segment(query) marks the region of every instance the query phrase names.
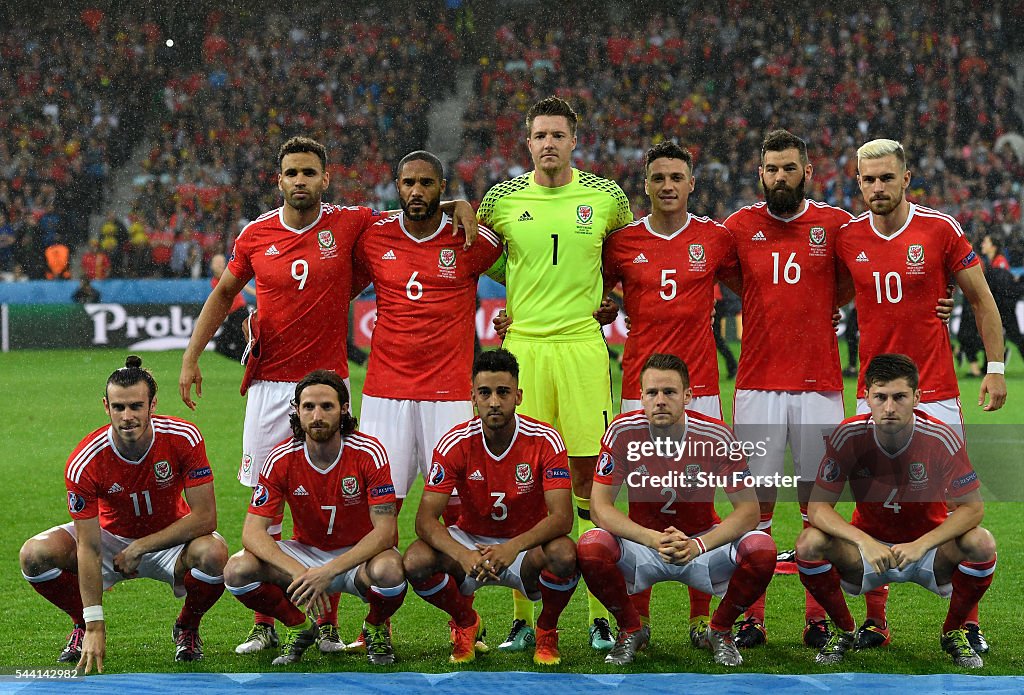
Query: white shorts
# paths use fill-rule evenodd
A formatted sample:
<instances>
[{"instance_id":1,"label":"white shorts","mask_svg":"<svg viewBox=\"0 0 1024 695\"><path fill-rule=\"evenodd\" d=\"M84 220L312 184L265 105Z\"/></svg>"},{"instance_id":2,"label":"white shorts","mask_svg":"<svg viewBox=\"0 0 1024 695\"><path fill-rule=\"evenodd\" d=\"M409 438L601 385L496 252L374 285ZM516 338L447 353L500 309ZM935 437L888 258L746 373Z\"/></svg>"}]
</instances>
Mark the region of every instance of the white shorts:
<instances>
[{"instance_id":1,"label":"white shorts","mask_svg":"<svg viewBox=\"0 0 1024 695\"><path fill-rule=\"evenodd\" d=\"M785 452L787 441L793 453L794 472L803 482L813 483L825 451L825 440L844 418L842 391L816 392L794 392L736 389L734 404L734 430L738 440L755 443L756 450L765 450L765 455L753 454L749 457L750 472L756 476L782 475L784 471Z\"/></svg>"},{"instance_id":2,"label":"white shorts","mask_svg":"<svg viewBox=\"0 0 1024 695\"><path fill-rule=\"evenodd\" d=\"M539 601L541 597L539 590L531 593L526 590L522 578L522 565L525 559L527 551L521 551L509 567L500 574L498 580L492 580L481 582L469 576L466 577L460 586L460 592L464 595L472 595L480 586L502 586L518 590L532 601ZM476 544L487 545L497 545L505 542L509 539L481 536L468 533L454 525L448 527L448 531L454 540L467 548L476 549Z\"/></svg>"},{"instance_id":3,"label":"white shorts","mask_svg":"<svg viewBox=\"0 0 1024 695\"><path fill-rule=\"evenodd\" d=\"M283 382L256 380L249 387L246 397L246 409L243 429L242 456L238 478L243 485L254 487L258 482L259 474L266 459L274 447L293 434L288 419L293 410L290 404L294 396L296 382ZM348 377L344 382L349 389L351 402L351 390Z\"/></svg>"},{"instance_id":4,"label":"white shorts","mask_svg":"<svg viewBox=\"0 0 1024 695\"><path fill-rule=\"evenodd\" d=\"M944 598L950 598L952 591L952 584L948 583L941 585L937 584L934 573L934 562L938 548L932 548L921 559L902 570L896 569L891 569L881 574L874 571L873 567L862 558L863 568L863 574L860 586L841 580L841 584L844 591L851 596L858 596L881 586L892 583L915 583Z\"/></svg>"},{"instance_id":5,"label":"white shorts","mask_svg":"<svg viewBox=\"0 0 1024 695\"><path fill-rule=\"evenodd\" d=\"M686 409L719 419L723 419L720 397L719 395L694 397L686 407ZM622 399L620 408L620 412L624 413L643 409L642 400Z\"/></svg>"},{"instance_id":6,"label":"white shorts","mask_svg":"<svg viewBox=\"0 0 1024 695\"><path fill-rule=\"evenodd\" d=\"M406 497L419 472L426 476L430 466L434 449L442 437L455 426L473 418L473 407L471 401L421 401L389 399L363 395L360 416L360 431L375 437L383 444L388 456L396 497L401 499Z\"/></svg>"},{"instance_id":7,"label":"white shorts","mask_svg":"<svg viewBox=\"0 0 1024 695\"><path fill-rule=\"evenodd\" d=\"M959 397L935 401L918 403L917 409L939 420L950 427L962 441L965 441L965 431L961 405ZM862 398L857 401L857 415L870 414L870 408L866 400Z\"/></svg>"},{"instance_id":8,"label":"white shorts","mask_svg":"<svg viewBox=\"0 0 1024 695\"><path fill-rule=\"evenodd\" d=\"M752 533L764 533L760 531L751 531L732 543L718 547L700 555L684 565L677 565L665 562L654 549L624 538L616 538L621 549L621 557L617 565L625 579L628 593L632 595L639 593L660 582L675 581L719 597L724 596L737 565L736 560L737 547L741 540Z\"/></svg>"},{"instance_id":9,"label":"white shorts","mask_svg":"<svg viewBox=\"0 0 1024 695\"><path fill-rule=\"evenodd\" d=\"M176 597L181 598L187 594L184 585L175 583L175 569L178 559L186 544L182 543L165 549L144 554L138 567L138 576L161 581L170 585ZM104 590L109 589L119 582L128 579L114 568L113 558L130 545L135 539L122 537L111 533L101 528L101 566ZM69 522L58 527L71 535L78 542L74 522ZM223 540L219 534L214 531L213 535Z\"/></svg>"},{"instance_id":10,"label":"white shorts","mask_svg":"<svg viewBox=\"0 0 1024 695\"><path fill-rule=\"evenodd\" d=\"M307 568L322 567L349 550L353 546L345 547L331 551L327 551L289 539L276 541L279 548L286 554ZM361 564L335 576L328 588L327 593L334 594L342 592L357 596L366 603L366 597L358 591L356 583L356 575Z\"/></svg>"}]
</instances>

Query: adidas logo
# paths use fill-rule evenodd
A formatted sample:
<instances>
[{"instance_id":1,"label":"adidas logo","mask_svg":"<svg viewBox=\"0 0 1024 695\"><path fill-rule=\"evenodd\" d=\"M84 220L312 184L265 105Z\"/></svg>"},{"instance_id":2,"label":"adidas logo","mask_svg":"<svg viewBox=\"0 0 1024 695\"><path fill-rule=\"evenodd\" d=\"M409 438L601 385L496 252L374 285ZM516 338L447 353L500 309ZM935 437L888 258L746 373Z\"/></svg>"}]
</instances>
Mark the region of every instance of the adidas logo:
<instances>
[{"instance_id":1,"label":"adidas logo","mask_svg":"<svg viewBox=\"0 0 1024 695\"><path fill-rule=\"evenodd\" d=\"M648 260L642 252L634 258L633 263L636 264L644 263L648 263Z\"/></svg>"},{"instance_id":2,"label":"adidas logo","mask_svg":"<svg viewBox=\"0 0 1024 695\"><path fill-rule=\"evenodd\" d=\"M266 251L265 254L267 256L279 255L280 253L276 248L276 246L272 244Z\"/></svg>"},{"instance_id":3,"label":"adidas logo","mask_svg":"<svg viewBox=\"0 0 1024 695\"><path fill-rule=\"evenodd\" d=\"M532 221L534 220L528 211L524 211L518 219L519 222Z\"/></svg>"},{"instance_id":4,"label":"adidas logo","mask_svg":"<svg viewBox=\"0 0 1024 695\"><path fill-rule=\"evenodd\" d=\"M869 262L869 260L865 252L863 251L862 250L856 258L856 262Z\"/></svg>"},{"instance_id":5,"label":"adidas logo","mask_svg":"<svg viewBox=\"0 0 1024 695\"><path fill-rule=\"evenodd\" d=\"M479 481L484 481L484 476L478 468L469 476L468 480Z\"/></svg>"},{"instance_id":6,"label":"adidas logo","mask_svg":"<svg viewBox=\"0 0 1024 695\"><path fill-rule=\"evenodd\" d=\"M294 490L293 495L298 496L308 496L309 494L301 484L299 487Z\"/></svg>"},{"instance_id":7,"label":"adidas logo","mask_svg":"<svg viewBox=\"0 0 1024 695\"><path fill-rule=\"evenodd\" d=\"M112 494L124 491L123 490L122 486L115 482L112 486L108 489L107 494Z\"/></svg>"},{"instance_id":8,"label":"adidas logo","mask_svg":"<svg viewBox=\"0 0 1024 695\"><path fill-rule=\"evenodd\" d=\"M397 256L391 248L382 256L382 260L397 260Z\"/></svg>"},{"instance_id":9,"label":"adidas logo","mask_svg":"<svg viewBox=\"0 0 1024 695\"><path fill-rule=\"evenodd\" d=\"M754 241L763 241L767 240L763 232L759 230L756 234L752 236L751 240Z\"/></svg>"}]
</instances>

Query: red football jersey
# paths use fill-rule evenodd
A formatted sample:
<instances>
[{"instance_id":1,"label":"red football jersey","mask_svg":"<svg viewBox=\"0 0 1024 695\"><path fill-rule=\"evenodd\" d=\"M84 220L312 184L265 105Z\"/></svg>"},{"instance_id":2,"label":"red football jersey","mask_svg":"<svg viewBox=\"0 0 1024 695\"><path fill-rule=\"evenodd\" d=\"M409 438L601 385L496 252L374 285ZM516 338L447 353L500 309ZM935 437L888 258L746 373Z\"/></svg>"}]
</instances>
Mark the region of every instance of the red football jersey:
<instances>
[{"instance_id":1,"label":"red football jersey","mask_svg":"<svg viewBox=\"0 0 1024 695\"><path fill-rule=\"evenodd\" d=\"M110 425L100 427L82 440L71 454L66 465L66 482L69 510L73 519L89 519L98 516L101 528L121 537L136 539L158 532L189 513L190 509L182 495L184 488L212 483L213 476L202 436L195 424L170 416L153 416L151 420L154 432L154 440L149 450L140 461L125 460L115 448Z\"/></svg>"},{"instance_id":2,"label":"red football jersey","mask_svg":"<svg viewBox=\"0 0 1024 695\"><path fill-rule=\"evenodd\" d=\"M462 248L464 236L452 237L452 220L445 214L438 229L428 237L418 240L405 230L403 214L372 225L359 239L356 246L356 260L370 270L376 294L377 312L363 394L382 398L434 401L465 401L470 399L478 278L501 256L502 246L498 236L482 225L478 239L468 251Z\"/></svg>"},{"instance_id":3,"label":"red football jersey","mask_svg":"<svg viewBox=\"0 0 1024 695\"><path fill-rule=\"evenodd\" d=\"M274 381L296 382L313 369L330 369L347 378L347 330L353 281L352 256L354 244L362 231L380 218L380 214L366 207L342 207L324 203L316 221L304 229L292 229L284 224L282 208L267 212L245 227L236 240L228 268L234 276L246 283L255 276L260 331L258 360L251 378Z\"/></svg>"},{"instance_id":4,"label":"red football jersey","mask_svg":"<svg viewBox=\"0 0 1024 695\"><path fill-rule=\"evenodd\" d=\"M685 224L668 237L660 236L651 229L648 216L610 234L604 243L603 266L606 287L622 282L626 315L630 317L631 325L624 349L622 363L623 373L622 398L640 399L640 371L647 358L656 352L677 355L687 364L694 396L719 395L718 361L711 324L717 271L723 267L736 267L735 244L727 229L708 218L689 215Z\"/></svg>"},{"instance_id":5,"label":"red football jersey","mask_svg":"<svg viewBox=\"0 0 1024 695\"><path fill-rule=\"evenodd\" d=\"M841 228L837 242L837 259L853 278L860 333L858 398L865 396L864 373L871 359L878 354L899 353L908 355L918 365L923 402L955 398L959 393L947 326L934 314L938 298L946 297L946 286L958 271L977 265L980 261L955 218L931 209L911 204L906 225L887 238L875 229L868 211Z\"/></svg>"},{"instance_id":6,"label":"red football jersey","mask_svg":"<svg viewBox=\"0 0 1024 695\"><path fill-rule=\"evenodd\" d=\"M728 494L742 489L749 473L747 463L731 430L723 421L687 409L684 436L678 441L654 440L644 411L632 411L618 416L610 425L602 440L602 449L595 472L594 483L612 486L627 485L629 518L642 526L660 531L672 526L691 536L706 531L720 521L714 506L715 491L721 486Z\"/></svg>"},{"instance_id":7,"label":"red football jersey","mask_svg":"<svg viewBox=\"0 0 1024 695\"><path fill-rule=\"evenodd\" d=\"M482 421L477 417L450 430L439 442L433 454L433 460L425 485L425 491L447 493L457 489L461 500L458 527L467 533L500 538L512 538L529 530L548 515L544 493L548 490L571 488L567 454L561 437L552 426L517 413L515 434L509 448L498 457L491 454L484 441Z\"/></svg>"},{"instance_id":8,"label":"red football jersey","mask_svg":"<svg viewBox=\"0 0 1024 695\"><path fill-rule=\"evenodd\" d=\"M309 462L304 442L289 438L273 449L267 458L252 496L249 512L256 515L272 518L282 513L286 501L293 520L293 539L301 543L327 551L354 545L373 530L369 512L370 506L396 502L386 451L379 441L368 435L357 432L344 437L338 460L323 472Z\"/></svg>"},{"instance_id":9,"label":"red football jersey","mask_svg":"<svg viewBox=\"0 0 1024 695\"><path fill-rule=\"evenodd\" d=\"M843 387L836 334L831 323L836 300L835 247L837 230L852 218L847 212L809 199L805 210L791 218L781 219L771 214L763 201L736 211L724 222L736 241L743 284L743 347L739 360L736 388L781 391L841 391Z\"/></svg>"},{"instance_id":10,"label":"red football jersey","mask_svg":"<svg viewBox=\"0 0 1024 695\"><path fill-rule=\"evenodd\" d=\"M903 450L890 456L877 443L870 413L849 418L839 425L827 442L826 452L819 469L816 484L834 493L840 493L848 481L856 504L852 524L881 542L896 543L913 541L942 523L947 517L947 498L956 498L980 487L980 482L968 459L963 443L948 425L917 410L912 439Z\"/></svg>"}]
</instances>

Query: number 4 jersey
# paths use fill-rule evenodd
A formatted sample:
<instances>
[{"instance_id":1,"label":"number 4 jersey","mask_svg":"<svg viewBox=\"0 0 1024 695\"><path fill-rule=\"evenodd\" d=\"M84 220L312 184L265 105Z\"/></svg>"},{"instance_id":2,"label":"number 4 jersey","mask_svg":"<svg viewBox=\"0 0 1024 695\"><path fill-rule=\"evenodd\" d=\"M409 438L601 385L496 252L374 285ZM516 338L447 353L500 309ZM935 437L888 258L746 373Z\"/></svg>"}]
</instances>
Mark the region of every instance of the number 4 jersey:
<instances>
[{"instance_id":1,"label":"number 4 jersey","mask_svg":"<svg viewBox=\"0 0 1024 695\"><path fill-rule=\"evenodd\" d=\"M356 260L371 274L376 294L377 313L363 394L381 398L424 401L470 401L470 379L474 349L477 284L479 276L495 262L503 250L497 236L487 227L480 226L478 238L468 251L463 249L464 233L454 237L451 219L444 214L437 230L425 238L417 239L406 230L404 213L372 225L359 239L356 246Z\"/></svg>"},{"instance_id":2,"label":"number 4 jersey","mask_svg":"<svg viewBox=\"0 0 1024 695\"><path fill-rule=\"evenodd\" d=\"M875 355L888 353L906 354L918 364L923 402L956 398L959 393L947 327L934 313L938 299L947 295L947 287L956 273L981 262L957 222L949 216L931 209L911 204L908 219L901 229L887 237L875 230L870 213L863 213L839 231L836 249L837 260L853 278L861 337L859 353L862 367L858 387L858 397L864 397L864 369Z\"/></svg>"},{"instance_id":3,"label":"number 4 jersey","mask_svg":"<svg viewBox=\"0 0 1024 695\"><path fill-rule=\"evenodd\" d=\"M169 416L153 416L151 420L155 438L146 454L139 461L130 461L121 456L115 447L110 425L99 428L83 439L69 457L66 468L66 482L69 511L74 520L99 518L101 528L121 537L136 539L158 532L189 513L190 509L182 496L184 489L212 483L213 476L202 435L193 423Z\"/></svg>"}]
</instances>

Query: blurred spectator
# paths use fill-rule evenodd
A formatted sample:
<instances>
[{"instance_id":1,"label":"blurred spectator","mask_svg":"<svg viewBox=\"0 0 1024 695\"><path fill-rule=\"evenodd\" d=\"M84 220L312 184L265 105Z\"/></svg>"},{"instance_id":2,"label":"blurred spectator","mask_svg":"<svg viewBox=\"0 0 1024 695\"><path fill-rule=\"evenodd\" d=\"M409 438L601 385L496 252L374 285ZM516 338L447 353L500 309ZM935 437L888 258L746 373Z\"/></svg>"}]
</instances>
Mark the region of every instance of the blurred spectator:
<instances>
[{"instance_id":1,"label":"blurred spectator","mask_svg":"<svg viewBox=\"0 0 1024 695\"><path fill-rule=\"evenodd\" d=\"M17 238L16 232L14 227L10 222L5 212L0 208L0 272L10 272L13 266L15 249Z\"/></svg>"},{"instance_id":2,"label":"blurred spectator","mask_svg":"<svg viewBox=\"0 0 1024 695\"><path fill-rule=\"evenodd\" d=\"M102 280L109 277L111 268L111 263L109 257L100 247L99 240L95 238L89 240L88 250L83 253L81 260L82 276L87 279L92 280Z\"/></svg>"},{"instance_id":3,"label":"blurred spectator","mask_svg":"<svg viewBox=\"0 0 1024 695\"><path fill-rule=\"evenodd\" d=\"M70 256L70 250L63 242L62 238L59 234L55 234L52 244L46 247L44 254L47 267L45 275L46 279L71 279Z\"/></svg>"},{"instance_id":4,"label":"blurred spectator","mask_svg":"<svg viewBox=\"0 0 1024 695\"><path fill-rule=\"evenodd\" d=\"M72 296L72 300L76 303L82 304L93 303L97 303L101 301L101 297L99 292L91 283L89 277L84 277L80 279L80 284Z\"/></svg>"}]
</instances>

